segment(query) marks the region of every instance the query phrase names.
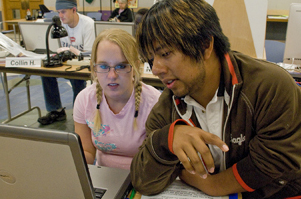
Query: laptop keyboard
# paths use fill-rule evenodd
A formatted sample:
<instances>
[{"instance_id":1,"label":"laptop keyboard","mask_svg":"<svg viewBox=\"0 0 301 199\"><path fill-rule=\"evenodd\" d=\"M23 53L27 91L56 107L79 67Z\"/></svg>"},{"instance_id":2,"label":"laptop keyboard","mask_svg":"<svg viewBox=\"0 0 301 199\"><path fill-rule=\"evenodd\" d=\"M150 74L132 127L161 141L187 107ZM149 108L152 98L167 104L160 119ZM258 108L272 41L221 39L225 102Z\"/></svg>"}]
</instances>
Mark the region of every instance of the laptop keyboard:
<instances>
[{"instance_id":1,"label":"laptop keyboard","mask_svg":"<svg viewBox=\"0 0 301 199\"><path fill-rule=\"evenodd\" d=\"M95 188L94 188L96 199L101 199L105 193L107 191L105 189Z\"/></svg>"}]
</instances>

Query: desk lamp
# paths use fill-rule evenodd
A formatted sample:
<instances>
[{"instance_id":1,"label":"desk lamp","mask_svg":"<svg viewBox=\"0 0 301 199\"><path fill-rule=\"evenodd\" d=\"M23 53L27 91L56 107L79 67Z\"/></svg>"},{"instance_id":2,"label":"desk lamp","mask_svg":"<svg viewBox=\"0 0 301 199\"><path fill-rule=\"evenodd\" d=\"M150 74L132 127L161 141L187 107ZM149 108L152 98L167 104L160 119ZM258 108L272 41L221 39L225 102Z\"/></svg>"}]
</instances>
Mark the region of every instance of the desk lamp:
<instances>
[{"instance_id":1,"label":"desk lamp","mask_svg":"<svg viewBox=\"0 0 301 199\"><path fill-rule=\"evenodd\" d=\"M48 39L50 31L53 25L54 27L51 32L51 38L56 39L63 38L61 37L66 37L68 34L66 30L62 25L61 27L61 22L59 16L55 16L52 18L52 22L48 27L48 28L46 32L46 44L47 60L44 61L44 66L47 67L53 67L62 66L62 64L61 60L55 60L50 58L49 47L49 43Z\"/></svg>"}]
</instances>

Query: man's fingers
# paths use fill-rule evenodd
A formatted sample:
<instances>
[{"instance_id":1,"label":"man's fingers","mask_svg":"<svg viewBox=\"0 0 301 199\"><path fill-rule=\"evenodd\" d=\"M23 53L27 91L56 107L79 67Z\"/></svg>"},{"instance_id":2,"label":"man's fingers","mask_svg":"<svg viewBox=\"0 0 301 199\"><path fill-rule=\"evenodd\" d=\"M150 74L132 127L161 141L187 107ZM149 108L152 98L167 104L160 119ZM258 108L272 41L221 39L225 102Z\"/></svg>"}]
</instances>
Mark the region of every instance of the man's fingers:
<instances>
[{"instance_id":1,"label":"man's fingers","mask_svg":"<svg viewBox=\"0 0 301 199\"><path fill-rule=\"evenodd\" d=\"M176 125L174 131L173 150L175 155L177 155L179 159L182 163L186 170L191 173L195 173L199 175L203 178L206 178L207 174L214 172L215 167L213 158L210 150L207 144L211 145L216 146L224 152L229 150L228 146L217 136L211 133L204 131L200 128L192 127L184 125Z\"/></svg>"},{"instance_id":2,"label":"man's fingers","mask_svg":"<svg viewBox=\"0 0 301 199\"><path fill-rule=\"evenodd\" d=\"M187 148L180 152L176 153L183 166L184 166L186 170L190 172L192 174L197 174L201 176L202 178L206 178L208 173L206 164L203 160L201 155L197 152L195 148L189 147L191 148ZM210 164L214 165L214 164L210 151L206 145L203 146L208 150L206 150L209 154L211 159L210 161L211 163Z\"/></svg>"},{"instance_id":3,"label":"man's fingers","mask_svg":"<svg viewBox=\"0 0 301 199\"><path fill-rule=\"evenodd\" d=\"M190 172L191 174L195 174L195 171L193 167L190 162L190 158L188 157L184 151L180 152L178 152L177 155L178 158L186 170Z\"/></svg>"},{"instance_id":4,"label":"man's fingers","mask_svg":"<svg viewBox=\"0 0 301 199\"><path fill-rule=\"evenodd\" d=\"M195 170L197 174L199 174L202 178L206 178L207 176L207 174L212 173L212 169L214 172L214 161L209 148L205 145L201 150L194 149L195 151L196 157L195 155L192 159L191 157L191 163Z\"/></svg>"},{"instance_id":5,"label":"man's fingers","mask_svg":"<svg viewBox=\"0 0 301 199\"><path fill-rule=\"evenodd\" d=\"M209 144L214 145L220 148L222 151L227 152L229 149L225 142L224 142L217 136L211 133L204 131L202 133L202 138L206 144Z\"/></svg>"},{"instance_id":6,"label":"man's fingers","mask_svg":"<svg viewBox=\"0 0 301 199\"><path fill-rule=\"evenodd\" d=\"M192 159L192 165L195 169L196 173L197 173L202 176L206 175L205 174L214 173L215 168L214 161L212 154L208 146L208 144L210 145L214 145L219 148L223 151L225 152L229 150L226 144L217 136L213 134L203 131L202 131L200 139L196 139L192 141L192 145L195 147L195 151L198 152L198 157L194 157L194 159L190 158ZM204 173L204 168L206 172L207 173Z\"/></svg>"}]
</instances>

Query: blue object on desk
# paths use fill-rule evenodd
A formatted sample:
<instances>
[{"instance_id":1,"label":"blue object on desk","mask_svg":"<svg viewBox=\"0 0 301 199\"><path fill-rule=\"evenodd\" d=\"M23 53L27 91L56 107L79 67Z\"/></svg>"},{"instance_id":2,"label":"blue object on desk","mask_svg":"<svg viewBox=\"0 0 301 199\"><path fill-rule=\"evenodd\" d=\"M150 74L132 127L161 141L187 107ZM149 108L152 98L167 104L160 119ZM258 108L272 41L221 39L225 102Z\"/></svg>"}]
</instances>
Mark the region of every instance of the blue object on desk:
<instances>
[{"instance_id":1,"label":"blue object on desk","mask_svg":"<svg viewBox=\"0 0 301 199\"><path fill-rule=\"evenodd\" d=\"M238 199L238 194L237 193L235 194L231 194L229 195L229 199Z\"/></svg>"}]
</instances>

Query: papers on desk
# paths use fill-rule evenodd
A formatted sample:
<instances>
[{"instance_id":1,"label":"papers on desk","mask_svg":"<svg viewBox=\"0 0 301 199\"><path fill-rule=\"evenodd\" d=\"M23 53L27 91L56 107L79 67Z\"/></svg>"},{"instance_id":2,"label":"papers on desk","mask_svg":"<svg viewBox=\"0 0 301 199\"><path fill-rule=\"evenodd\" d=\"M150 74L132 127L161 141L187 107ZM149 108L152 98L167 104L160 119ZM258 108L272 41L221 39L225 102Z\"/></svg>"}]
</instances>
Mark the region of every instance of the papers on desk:
<instances>
[{"instance_id":1,"label":"papers on desk","mask_svg":"<svg viewBox=\"0 0 301 199\"><path fill-rule=\"evenodd\" d=\"M0 48L1 48L6 51L13 55L15 57L6 57L5 62L5 66L8 67L19 67L24 66L37 67L41 67L42 63L42 59L46 59L46 55L42 55L38 54L28 51L23 48L18 44L6 36L4 34L0 33Z\"/></svg>"},{"instance_id":2,"label":"papers on desk","mask_svg":"<svg viewBox=\"0 0 301 199\"><path fill-rule=\"evenodd\" d=\"M4 58L9 55L9 54L10 53L5 50L1 48L0 49L0 58Z\"/></svg>"},{"instance_id":3,"label":"papers on desk","mask_svg":"<svg viewBox=\"0 0 301 199\"><path fill-rule=\"evenodd\" d=\"M44 23L44 19L38 19L34 22L39 23Z\"/></svg>"},{"instance_id":4,"label":"papers on desk","mask_svg":"<svg viewBox=\"0 0 301 199\"><path fill-rule=\"evenodd\" d=\"M268 17L267 15L268 19L288 19L288 15L268 15Z\"/></svg>"},{"instance_id":5,"label":"papers on desk","mask_svg":"<svg viewBox=\"0 0 301 199\"><path fill-rule=\"evenodd\" d=\"M180 180L175 180L170 186L166 188L166 190L159 194L154 196L142 196L141 199L242 199L241 194L231 194L231 196L223 196L217 197L209 196L194 188L187 185Z\"/></svg>"},{"instance_id":6,"label":"papers on desk","mask_svg":"<svg viewBox=\"0 0 301 199\"><path fill-rule=\"evenodd\" d=\"M287 70L287 71L293 73L291 72L296 73L301 73L301 66L299 65L293 64L281 63L282 62L276 64L278 65Z\"/></svg>"},{"instance_id":7,"label":"papers on desk","mask_svg":"<svg viewBox=\"0 0 301 199\"><path fill-rule=\"evenodd\" d=\"M26 50L23 48L18 44L12 40L8 37L1 33L0 34L0 47L13 55L13 56L18 57L24 56L28 57L32 57L41 59L45 59L46 57L46 55L37 54Z\"/></svg>"},{"instance_id":8,"label":"papers on desk","mask_svg":"<svg viewBox=\"0 0 301 199\"><path fill-rule=\"evenodd\" d=\"M300 65L292 64L282 63L280 62L276 64L282 67L287 70L296 69L301 69L301 66Z\"/></svg>"},{"instance_id":9,"label":"papers on desk","mask_svg":"<svg viewBox=\"0 0 301 199\"><path fill-rule=\"evenodd\" d=\"M67 60L66 64L69 65L74 65L79 66L86 65L90 65L90 57L84 57L84 59L80 61L77 59Z\"/></svg>"}]
</instances>

